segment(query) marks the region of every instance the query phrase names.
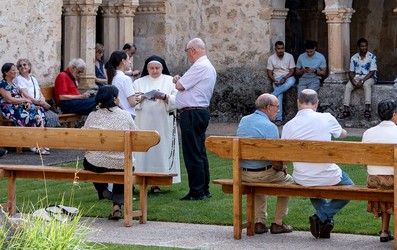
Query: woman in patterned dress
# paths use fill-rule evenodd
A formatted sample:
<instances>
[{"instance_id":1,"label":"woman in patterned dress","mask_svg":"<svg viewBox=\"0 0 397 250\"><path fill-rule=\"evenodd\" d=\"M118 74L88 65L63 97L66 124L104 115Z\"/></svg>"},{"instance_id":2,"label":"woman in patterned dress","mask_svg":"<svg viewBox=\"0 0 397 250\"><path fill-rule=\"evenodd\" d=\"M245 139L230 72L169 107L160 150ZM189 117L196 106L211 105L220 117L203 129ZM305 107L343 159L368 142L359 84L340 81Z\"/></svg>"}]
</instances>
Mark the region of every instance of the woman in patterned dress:
<instances>
[{"instance_id":1,"label":"woman in patterned dress","mask_svg":"<svg viewBox=\"0 0 397 250\"><path fill-rule=\"evenodd\" d=\"M39 106L34 105L30 100L23 95L21 89L16 86L13 81L16 77L17 71L16 66L12 63L6 63L2 66L1 71L3 75L3 80L0 81L0 103L1 113L5 119L13 120L16 126L29 127L44 127L45 117L43 112L44 110Z\"/></svg>"}]
</instances>

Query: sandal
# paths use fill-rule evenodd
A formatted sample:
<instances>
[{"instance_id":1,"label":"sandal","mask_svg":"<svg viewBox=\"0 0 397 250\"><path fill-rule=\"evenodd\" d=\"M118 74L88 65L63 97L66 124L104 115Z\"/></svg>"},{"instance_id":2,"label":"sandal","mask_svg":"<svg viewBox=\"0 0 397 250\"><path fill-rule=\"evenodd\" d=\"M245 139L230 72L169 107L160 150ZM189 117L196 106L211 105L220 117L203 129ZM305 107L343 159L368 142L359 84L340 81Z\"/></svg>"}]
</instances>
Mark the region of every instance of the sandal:
<instances>
[{"instance_id":1,"label":"sandal","mask_svg":"<svg viewBox=\"0 0 397 250\"><path fill-rule=\"evenodd\" d=\"M365 118L371 118L371 114L369 110L365 110L364 115Z\"/></svg>"},{"instance_id":2,"label":"sandal","mask_svg":"<svg viewBox=\"0 0 397 250\"><path fill-rule=\"evenodd\" d=\"M343 111L342 116L342 118L346 118L351 116L351 112L349 111Z\"/></svg>"},{"instance_id":3,"label":"sandal","mask_svg":"<svg viewBox=\"0 0 397 250\"><path fill-rule=\"evenodd\" d=\"M35 152L35 154L46 155L50 155L50 152L49 152L43 148L37 148Z\"/></svg>"},{"instance_id":4,"label":"sandal","mask_svg":"<svg viewBox=\"0 0 397 250\"><path fill-rule=\"evenodd\" d=\"M121 212L120 209L117 209L113 211L112 214L111 213L108 217L108 220L116 220L116 221L122 218L121 216Z\"/></svg>"},{"instance_id":5,"label":"sandal","mask_svg":"<svg viewBox=\"0 0 397 250\"><path fill-rule=\"evenodd\" d=\"M152 188L151 186L151 192L150 190L151 194L158 194L162 193L161 189L157 186L153 186Z\"/></svg>"}]
</instances>

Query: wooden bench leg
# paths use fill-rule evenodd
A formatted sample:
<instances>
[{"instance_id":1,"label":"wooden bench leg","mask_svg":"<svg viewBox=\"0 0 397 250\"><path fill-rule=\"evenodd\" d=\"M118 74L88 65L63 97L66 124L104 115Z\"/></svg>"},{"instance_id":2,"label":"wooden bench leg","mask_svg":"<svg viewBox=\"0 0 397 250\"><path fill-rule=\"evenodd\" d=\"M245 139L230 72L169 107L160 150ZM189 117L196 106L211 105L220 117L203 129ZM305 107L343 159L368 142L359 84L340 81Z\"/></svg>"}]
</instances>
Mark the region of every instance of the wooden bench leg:
<instances>
[{"instance_id":1,"label":"wooden bench leg","mask_svg":"<svg viewBox=\"0 0 397 250\"><path fill-rule=\"evenodd\" d=\"M7 207L9 215L15 215L16 213L16 178L14 172L11 172L10 176L8 178L8 202Z\"/></svg>"},{"instance_id":2,"label":"wooden bench leg","mask_svg":"<svg viewBox=\"0 0 397 250\"><path fill-rule=\"evenodd\" d=\"M17 147L16 149L16 153L20 153L19 154L23 153L23 148L21 147Z\"/></svg>"},{"instance_id":3,"label":"wooden bench leg","mask_svg":"<svg viewBox=\"0 0 397 250\"><path fill-rule=\"evenodd\" d=\"M69 128L73 128L73 122L67 122L67 127Z\"/></svg>"},{"instance_id":4,"label":"wooden bench leg","mask_svg":"<svg viewBox=\"0 0 397 250\"><path fill-rule=\"evenodd\" d=\"M140 217L139 222L141 224L146 224L147 222L147 189L146 178L143 178L142 185L141 183L140 190L140 207L142 214Z\"/></svg>"},{"instance_id":5,"label":"wooden bench leg","mask_svg":"<svg viewBox=\"0 0 397 250\"><path fill-rule=\"evenodd\" d=\"M255 196L254 192L249 192L251 193L247 194L247 205L246 209L247 223L247 235L249 236L253 236L254 234L254 225L255 217L254 219L255 209L254 205L255 203Z\"/></svg>"}]
</instances>

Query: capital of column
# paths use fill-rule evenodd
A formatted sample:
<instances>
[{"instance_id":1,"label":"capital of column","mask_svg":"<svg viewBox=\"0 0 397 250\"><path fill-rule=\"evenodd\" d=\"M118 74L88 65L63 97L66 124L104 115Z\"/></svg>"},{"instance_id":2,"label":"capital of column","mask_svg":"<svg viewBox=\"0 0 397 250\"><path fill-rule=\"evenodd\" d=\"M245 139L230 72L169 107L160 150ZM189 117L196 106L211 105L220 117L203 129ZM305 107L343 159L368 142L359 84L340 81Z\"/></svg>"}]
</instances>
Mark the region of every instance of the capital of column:
<instances>
[{"instance_id":1,"label":"capital of column","mask_svg":"<svg viewBox=\"0 0 397 250\"><path fill-rule=\"evenodd\" d=\"M63 5L62 7L62 11L64 16L96 16L97 14L98 9L98 5L91 5L73 4L69 4L67 5Z\"/></svg>"},{"instance_id":2,"label":"capital of column","mask_svg":"<svg viewBox=\"0 0 397 250\"><path fill-rule=\"evenodd\" d=\"M277 9L276 8L272 10L271 15L271 19L286 19L288 14L289 9L285 8L279 9Z\"/></svg>"},{"instance_id":3,"label":"capital of column","mask_svg":"<svg viewBox=\"0 0 397 250\"><path fill-rule=\"evenodd\" d=\"M136 10L137 13L142 14L165 14L165 1L161 1L163 2L151 3L143 3L138 6Z\"/></svg>"},{"instance_id":4,"label":"capital of column","mask_svg":"<svg viewBox=\"0 0 397 250\"><path fill-rule=\"evenodd\" d=\"M117 8L118 16L123 17L134 17L135 15L136 10L138 6L132 3L123 3L125 4L118 5Z\"/></svg>"},{"instance_id":5,"label":"capital of column","mask_svg":"<svg viewBox=\"0 0 397 250\"><path fill-rule=\"evenodd\" d=\"M64 16L78 16L79 14L79 8L77 4L64 4L62 7L62 11Z\"/></svg>"},{"instance_id":6,"label":"capital of column","mask_svg":"<svg viewBox=\"0 0 397 250\"><path fill-rule=\"evenodd\" d=\"M100 10L103 16L106 17L117 17L118 13L118 8L115 6L100 6Z\"/></svg>"},{"instance_id":7,"label":"capital of column","mask_svg":"<svg viewBox=\"0 0 397 250\"><path fill-rule=\"evenodd\" d=\"M328 9L321 11L326 15L327 23L350 23L351 21L352 14L355 13L355 10L351 8L340 8L336 9Z\"/></svg>"},{"instance_id":8,"label":"capital of column","mask_svg":"<svg viewBox=\"0 0 397 250\"><path fill-rule=\"evenodd\" d=\"M98 9L99 5L95 4L80 4L78 5L79 9L79 15L82 16L96 16L97 14Z\"/></svg>"}]
</instances>

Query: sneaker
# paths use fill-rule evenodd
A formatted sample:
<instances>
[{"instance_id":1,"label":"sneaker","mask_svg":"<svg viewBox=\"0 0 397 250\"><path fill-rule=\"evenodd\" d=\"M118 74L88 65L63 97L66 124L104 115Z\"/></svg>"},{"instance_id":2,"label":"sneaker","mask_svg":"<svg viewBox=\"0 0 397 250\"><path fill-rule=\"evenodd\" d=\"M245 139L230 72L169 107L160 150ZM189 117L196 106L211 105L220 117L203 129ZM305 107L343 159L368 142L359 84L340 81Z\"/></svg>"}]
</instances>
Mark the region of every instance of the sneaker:
<instances>
[{"instance_id":1,"label":"sneaker","mask_svg":"<svg viewBox=\"0 0 397 250\"><path fill-rule=\"evenodd\" d=\"M289 233L293 231L293 228L285 223L283 221L282 225L277 225L279 224L273 223L271 224L271 228L270 230L272 234Z\"/></svg>"},{"instance_id":2,"label":"sneaker","mask_svg":"<svg viewBox=\"0 0 397 250\"><path fill-rule=\"evenodd\" d=\"M256 234L260 234L267 233L268 231L268 229L264 223L258 222L259 223L255 223L254 228L255 235Z\"/></svg>"}]
</instances>

